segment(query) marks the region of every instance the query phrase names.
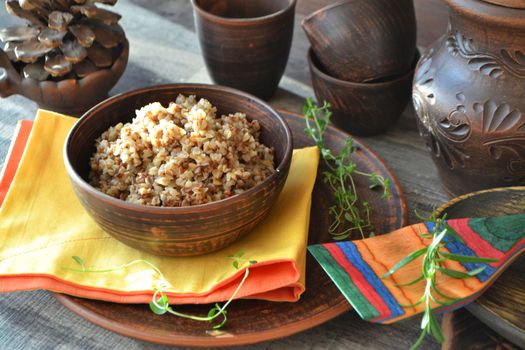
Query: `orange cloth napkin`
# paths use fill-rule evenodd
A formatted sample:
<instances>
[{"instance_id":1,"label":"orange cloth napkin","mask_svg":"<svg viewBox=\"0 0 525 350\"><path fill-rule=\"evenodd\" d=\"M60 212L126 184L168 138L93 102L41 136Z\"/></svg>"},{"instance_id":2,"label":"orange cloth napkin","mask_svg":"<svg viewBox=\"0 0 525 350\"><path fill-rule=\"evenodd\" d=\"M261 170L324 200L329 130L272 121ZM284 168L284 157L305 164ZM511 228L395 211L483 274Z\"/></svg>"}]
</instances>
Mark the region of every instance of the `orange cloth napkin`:
<instances>
[{"instance_id":1,"label":"orange cloth napkin","mask_svg":"<svg viewBox=\"0 0 525 350\"><path fill-rule=\"evenodd\" d=\"M165 292L173 304L196 303L207 303L227 300L239 284L245 269L236 270L227 256L243 250L245 258L259 262L250 268L250 275L236 296L279 301L297 301L305 289L304 277L311 196L316 176L319 155L316 146L294 151L290 172L284 188L268 218L240 241L220 251L200 257L180 258L158 257L129 247L112 238L98 227L81 206L73 192L63 164L62 149L67 134L77 119L39 110L31 130L31 122L23 121L12 146L0 184L0 236L0 292L45 289L81 297L124 303L149 303L158 280L154 271L145 264L138 264L129 268L103 273L81 273L72 271L67 268L79 268L71 256L80 256L87 267L98 269L113 268L137 259L148 260L163 273L170 286ZM30 131L29 141L25 142Z\"/></svg>"}]
</instances>

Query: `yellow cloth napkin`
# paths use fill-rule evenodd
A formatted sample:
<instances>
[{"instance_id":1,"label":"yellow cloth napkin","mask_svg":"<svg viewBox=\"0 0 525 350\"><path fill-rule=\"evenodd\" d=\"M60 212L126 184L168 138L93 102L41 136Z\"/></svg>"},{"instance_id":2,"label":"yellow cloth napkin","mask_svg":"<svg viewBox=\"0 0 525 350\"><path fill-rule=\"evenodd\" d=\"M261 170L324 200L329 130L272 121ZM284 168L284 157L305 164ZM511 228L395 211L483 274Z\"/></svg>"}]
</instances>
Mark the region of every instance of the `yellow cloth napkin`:
<instances>
[{"instance_id":1,"label":"yellow cloth napkin","mask_svg":"<svg viewBox=\"0 0 525 350\"><path fill-rule=\"evenodd\" d=\"M78 268L72 256L81 256L86 266L101 269L116 267L137 259L144 259L158 267L172 287L165 291L172 303L207 303L228 299L240 282L245 269L236 270L227 256L243 250L245 258L259 262L250 268L250 275L237 296L282 301L297 301L305 288L304 276L311 196L316 176L319 157L317 147L312 147L294 151L290 172L284 188L268 218L240 241L220 251L204 256L185 258L169 258L155 256L129 247L112 238L97 226L81 205L74 194L63 163L62 149L67 134L78 119L39 110L18 169L0 211L0 292L40 289L46 289L78 296L116 302L135 303L151 301L152 290L158 281L153 270L143 263L127 268L105 273L82 273L71 271L66 268Z\"/></svg>"}]
</instances>

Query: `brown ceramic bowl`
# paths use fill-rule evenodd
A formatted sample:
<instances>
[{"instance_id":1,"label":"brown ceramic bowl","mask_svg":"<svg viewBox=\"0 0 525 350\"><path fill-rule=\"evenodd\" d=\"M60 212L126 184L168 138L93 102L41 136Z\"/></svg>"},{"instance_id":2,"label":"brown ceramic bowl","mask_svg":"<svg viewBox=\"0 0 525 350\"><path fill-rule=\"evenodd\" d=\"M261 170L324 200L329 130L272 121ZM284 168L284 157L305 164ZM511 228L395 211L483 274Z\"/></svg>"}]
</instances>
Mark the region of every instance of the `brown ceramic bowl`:
<instances>
[{"instance_id":1,"label":"brown ceramic bowl","mask_svg":"<svg viewBox=\"0 0 525 350\"><path fill-rule=\"evenodd\" d=\"M176 84L144 88L118 95L99 104L84 114L68 135L64 148L64 157L66 168L76 194L83 205L100 227L117 239L128 245L157 255L170 256L187 256L204 254L218 250L229 245L248 232L266 216L284 185L290 166L293 146L291 132L282 117L268 105L255 97L237 90L220 86L189 84ZM258 120L261 126L261 140L264 144L274 147L276 172L260 184L242 193L226 199L205 204L186 207L156 207L133 204L109 196L97 190L88 183L89 161L95 149L95 139L111 126L121 122L129 122L135 115L135 111L145 105L157 101L165 105L174 100L178 94L193 95L208 99L217 109L218 113L244 112L248 118Z\"/></svg>"},{"instance_id":2,"label":"brown ceramic bowl","mask_svg":"<svg viewBox=\"0 0 525 350\"><path fill-rule=\"evenodd\" d=\"M302 26L322 67L332 76L339 79L357 82L366 82L406 73L410 69L416 50L416 24L413 0L345 0L322 8L308 16L302 21Z\"/></svg>"},{"instance_id":3,"label":"brown ceramic bowl","mask_svg":"<svg viewBox=\"0 0 525 350\"><path fill-rule=\"evenodd\" d=\"M320 67L319 63L311 48L308 53L308 60L311 74L312 82L316 97L319 102L326 101L331 104L332 117L331 121L338 127L353 135L368 136L379 134L384 132L396 122L410 100L413 75L418 55L413 60L412 68L406 73L387 81L372 83L358 83L337 79L324 72Z\"/></svg>"},{"instance_id":4,"label":"brown ceramic bowl","mask_svg":"<svg viewBox=\"0 0 525 350\"><path fill-rule=\"evenodd\" d=\"M215 83L232 87L248 92L264 99L272 97L276 90L286 67L292 42L296 0L192 0L194 11L195 25L199 40L202 53L208 72Z\"/></svg>"}]
</instances>

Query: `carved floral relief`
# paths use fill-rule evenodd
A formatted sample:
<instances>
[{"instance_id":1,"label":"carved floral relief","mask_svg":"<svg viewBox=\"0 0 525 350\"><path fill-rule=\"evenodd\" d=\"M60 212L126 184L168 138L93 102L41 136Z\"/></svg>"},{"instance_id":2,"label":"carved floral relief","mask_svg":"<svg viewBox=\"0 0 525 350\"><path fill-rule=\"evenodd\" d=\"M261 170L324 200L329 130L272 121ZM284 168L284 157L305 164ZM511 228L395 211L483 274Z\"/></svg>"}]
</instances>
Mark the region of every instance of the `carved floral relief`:
<instances>
[{"instance_id":1,"label":"carved floral relief","mask_svg":"<svg viewBox=\"0 0 525 350\"><path fill-rule=\"evenodd\" d=\"M525 56L524 52L518 49L514 50L506 49L500 49L500 55L496 55L488 53L482 53L477 50L473 41L458 31L450 32L446 40L446 43L449 53L455 56L459 55L463 58L468 60L468 64L469 68L496 79L506 73L509 73L519 78L525 79Z\"/></svg>"}]
</instances>

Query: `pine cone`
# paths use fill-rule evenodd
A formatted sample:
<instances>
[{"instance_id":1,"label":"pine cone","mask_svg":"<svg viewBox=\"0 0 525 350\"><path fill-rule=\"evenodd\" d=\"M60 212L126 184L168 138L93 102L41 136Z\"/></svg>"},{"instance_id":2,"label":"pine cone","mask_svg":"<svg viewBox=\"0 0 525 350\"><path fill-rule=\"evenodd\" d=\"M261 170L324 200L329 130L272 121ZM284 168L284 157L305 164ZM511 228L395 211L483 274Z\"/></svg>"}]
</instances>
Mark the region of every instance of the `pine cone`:
<instances>
[{"instance_id":1,"label":"pine cone","mask_svg":"<svg viewBox=\"0 0 525 350\"><path fill-rule=\"evenodd\" d=\"M125 34L117 23L122 16L97 6L97 3L113 6L118 0L6 0L6 9L10 14L26 20L30 24L11 27L0 30L0 41L5 43L4 50L23 78L30 78L40 81L51 79L59 80L69 78L82 78L91 73L104 68L110 67L122 51Z\"/></svg>"}]
</instances>

